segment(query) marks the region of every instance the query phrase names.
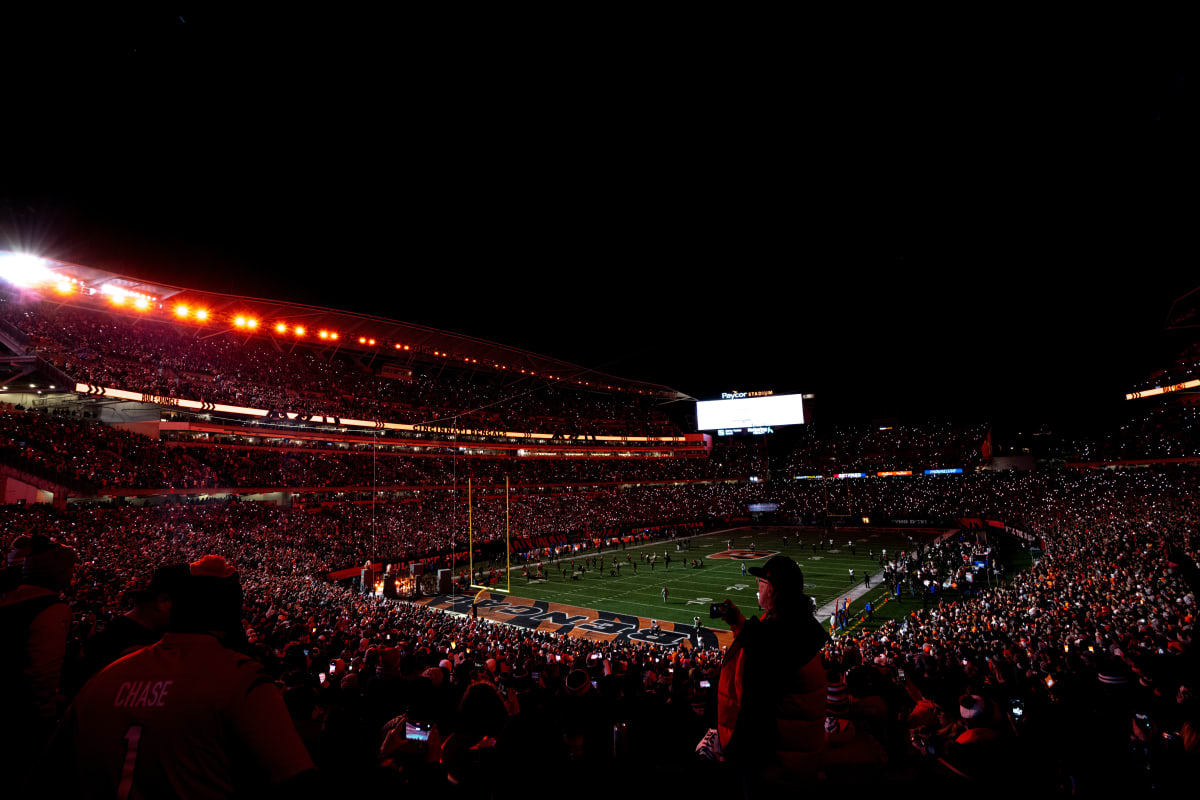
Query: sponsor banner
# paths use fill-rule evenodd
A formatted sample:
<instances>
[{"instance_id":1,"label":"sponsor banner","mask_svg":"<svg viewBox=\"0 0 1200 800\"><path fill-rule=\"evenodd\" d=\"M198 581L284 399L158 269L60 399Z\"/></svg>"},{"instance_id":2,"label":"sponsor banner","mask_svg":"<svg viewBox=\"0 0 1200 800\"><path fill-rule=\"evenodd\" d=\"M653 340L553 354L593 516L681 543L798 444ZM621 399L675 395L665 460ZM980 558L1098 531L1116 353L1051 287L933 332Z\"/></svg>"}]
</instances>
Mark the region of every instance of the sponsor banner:
<instances>
[{"instance_id":1,"label":"sponsor banner","mask_svg":"<svg viewBox=\"0 0 1200 800\"><path fill-rule=\"evenodd\" d=\"M715 559L726 559L747 561L752 560L757 560L778 554L778 551L768 550L732 549L710 554L706 558Z\"/></svg>"},{"instance_id":2,"label":"sponsor banner","mask_svg":"<svg viewBox=\"0 0 1200 800\"><path fill-rule=\"evenodd\" d=\"M896 471L881 471L876 473L878 477L907 476L912 476L912 470L898 470Z\"/></svg>"},{"instance_id":3,"label":"sponsor banner","mask_svg":"<svg viewBox=\"0 0 1200 800\"><path fill-rule=\"evenodd\" d=\"M487 593L477 603L479 617L531 630L542 630L602 641L637 642L673 648L685 640L695 643L696 629L691 625L659 620L659 631L651 627L651 618L596 610L551 602ZM470 615L473 601L472 595L442 595L415 601L421 605ZM707 647L728 646L733 640L732 631L702 627L699 634Z\"/></svg>"},{"instance_id":4,"label":"sponsor banner","mask_svg":"<svg viewBox=\"0 0 1200 800\"><path fill-rule=\"evenodd\" d=\"M1016 528L1009 526L1005 526L1005 532L1017 537L1030 542L1038 542L1039 538Z\"/></svg>"}]
</instances>

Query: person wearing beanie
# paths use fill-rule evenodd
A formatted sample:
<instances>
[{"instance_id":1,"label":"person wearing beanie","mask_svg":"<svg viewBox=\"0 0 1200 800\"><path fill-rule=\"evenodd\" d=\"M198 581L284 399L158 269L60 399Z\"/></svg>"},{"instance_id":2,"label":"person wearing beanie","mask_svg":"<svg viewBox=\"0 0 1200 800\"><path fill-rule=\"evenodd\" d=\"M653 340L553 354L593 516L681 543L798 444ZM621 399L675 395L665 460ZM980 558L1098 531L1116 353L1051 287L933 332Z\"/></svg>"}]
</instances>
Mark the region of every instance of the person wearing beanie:
<instances>
[{"instance_id":1,"label":"person wearing beanie","mask_svg":"<svg viewBox=\"0 0 1200 800\"><path fill-rule=\"evenodd\" d=\"M314 766L290 718L279 690L260 664L229 647L242 641L240 582L235 568L222 557L210 555L190 564L173 602L169 631L158 642L118 660L89 681L72 704L46 755L59 783L49 795L158 796L215 796L239 793L256 794L301 779Z\"/></svg>"},{"instance_id":2,"label":"person wearing beanie","mask_svg":"<svg viewBox=\"0 0 1200 800\"><path fill-rule=\"evenodd\" d=\"M785 556L774 556L763 566L749 569L758 582L758 602L764 613L758 618L747 619L728 598L725 619L736 636L724 660L718 684L718 730L723 757L735 764L757 790L765 784L781 785L813 780L821 774L820 753L825 744L827 681L820 652L830 638L810 612L811 605L804 591L804 576L796 562Z\"/></svg>"},{"instance_id":3,"label":"person wearing beanie","mask_svg":"<svg viewBox=\"0 0 1200 800\"><path fill-rule=\"evenodd\" d=\"M0 683L5 689L0 704L0 765L7 767L6 775L23 775L30 759L44 744L52 731L57 711L71 619L70 607L59 596L70 584L76 561L75 551L39 534L14 544L14 552L20 550L19 557L9 560L13 570L20 564L21 576L16 586L0 597L0 638L4 643L7 655L0 659Z\"/></svg>"}]
</instances>

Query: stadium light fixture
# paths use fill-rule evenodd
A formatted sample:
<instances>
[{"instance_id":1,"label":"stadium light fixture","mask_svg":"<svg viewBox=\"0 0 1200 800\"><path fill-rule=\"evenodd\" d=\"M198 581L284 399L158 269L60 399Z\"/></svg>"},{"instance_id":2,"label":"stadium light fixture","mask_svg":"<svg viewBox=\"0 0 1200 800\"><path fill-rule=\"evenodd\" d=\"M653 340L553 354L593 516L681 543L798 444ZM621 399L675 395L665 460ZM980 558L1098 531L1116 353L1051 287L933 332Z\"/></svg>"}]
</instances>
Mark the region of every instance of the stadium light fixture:
<instances>
[{"instance_id":1,"label":"stadium light fixture","mask_svg":"<svg viewBox=\"0 0 1200 800\"><path fill-rule=\"evenodd\" d=\"M329 338L329 333L325 330L320 330L318 334L319 338L325 340Z\"/></svg>"},{"instance_id":2,"label":"stadium light fixture","mask_svg":"<svg viewBox=\"0 0 1200 800\"><path fill-rule=\"evenodd\" d=\"M368 344L372 346L376 345L376 340L372 338L368 340Z\"/></svg>"},{"instance_id":3,"label":"stadium light fixture","mask_svg":"<svg viewBox=\"0 0 1200 800\"><path fill-rule=\"evenodd\" d=\"M296 336L304 336L306 332L305 328L301 326L297 326L293 329Z\"/></svg>"},{"instance_id":4,"label":"stadium light fixture","mask_svg":"<svg viewBox=\"0 0 1200 800\"><path fill-rule=\"evenodd\" d=\"M68 279L61 279L56 285L57 291L62 294L67 294L71 292L74 287L72 282Z\"/></svg>"},{"instance_id":5,"label":"stadium light fixture","mask_svg":"<svg viewBox=\"0 0 1200 800\"><path fill-rule=\"evenodd\" d=\"M335 340L339 339L339 334L336 332L331 332L330 335L330 339Z\"/></svg>"},{"instance_id":6,"label":"stadium light fixture","mask_svg":"<svg viewBox=\"0 0 1200 800\"><path fill-rule=\"evenodd\" d=\"M187 305L183 304L179 304L175 306L174 311L175 315L181 318L187 318L190 314L190 310Z\"/></svg>"},{"instance_id":7,"label":"stadium light fixture","mask_svg":"<svg viewBox=\"0 0 1200 800\"><path fill-rule=\"evenodd\" d=\"M54 277L40 257L25 253L10 253L0 259L0 277L17 286L29 287L42 283L50 282Z\"/></svg>"},{"instance_id":8,"label":"stadium light fixture","mask_svg":"<svg viewBox=\"0 0 1200 800\"><path fill-rule=\"evenodd\" d=\"M247 324L247 319L243 316L237 316L234 321L235 326L241 328L245 328Z\"/></svg>"},{"instance_id":9,"label":"stadium light fixture","mask_svg":"<svg viewBox=\"0 0 1200 800\"><path fill-rule=\"evenodd\" d=\"M254 318L248 318L246 321L246 327L250 329L257 329L258 325L258 320Z\"/></svg>"},{"instance_id":10,"label":"stadium light fixture","mask_svg":"<svg viewBox=\"0 0 1200 800\"><path fill-rule=\"evenodd\" d=\"M134 304L135 308L143 311L149 309L149 301L146 297L142 296L135 297Z\"/></svg>"},{"instance_id":11,"label":"stadium light fixture","mask_svg":"<svg viewBox=\"0 0 1200 800\"><path fill-rule=\"evenodd\" d=\"M358 340L359 344L366 344L366 337L360 336Z\"/></svg>"},{"instance_id":12,"label":"stadium light fixture","mask_svg":"<svg viewBox=\"0 0 1200 800\"><path fill-rule=\"evenodd\" d=\"M287 332L287 328L286 323L280 322L275 325L275 331L278 333L283 334Z\"/></svg>"},{"instance_id":13,"label":"stadium light fixture","mask_svg":"<svg viewBox=\"0 0 1200 800\"><path fill-rule=\"evenodd\" d=\"M204 309L198 309L195 313L195 318L199 321L206 321L209 316L209 312Z\"/></svg>"}]
</instances>

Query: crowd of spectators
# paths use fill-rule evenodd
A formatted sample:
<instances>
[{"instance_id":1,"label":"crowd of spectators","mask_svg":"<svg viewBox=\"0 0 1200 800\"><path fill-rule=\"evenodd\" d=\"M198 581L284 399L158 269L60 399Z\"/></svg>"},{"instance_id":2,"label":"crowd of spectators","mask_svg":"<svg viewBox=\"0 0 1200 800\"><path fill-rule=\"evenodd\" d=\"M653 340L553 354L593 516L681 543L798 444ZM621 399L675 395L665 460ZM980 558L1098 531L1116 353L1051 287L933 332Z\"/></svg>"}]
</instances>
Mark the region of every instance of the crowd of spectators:
<instances>
[{"instance_id":1,"label":"crowd of spectators","mask_svg":"<svg viewBox=\"0 0 1200 800\"><path fill-rule=\"evenodd\" d=\"M1169 365L1162 369L1153 371L1145 380L1139 382L1132 387L1133 391L1143 391L1159 387L1171 386L1193 380L1200 376L1200 343L1191 343L1185 347Z\"/></svg>"},{"instance_id":2,"label":"crowd of spectators","mask_svg":"<svg viewBox=\"0 0 1200 800\"><path fill-rule=\"evenodd\" d=\"M1091 436L1064 442L1063 453L1070 460L1089 462L1108 462L1139 460L1200 458L1200 406L1194 405L1170 404L1154 406L1131 417L1116 429L1098 436Z\"/></svg>"},{"instance_id":3,"label":"crowd of spectators","mask_svg":"<svg viewBox=\"0 0 1200 800\"><path fill-rule=\"evenodd\" d=\"M360 503L314 493L289 507L236 501L0 507L0 530L10 551L0 610L30 598L27 584L53 541L73 549L78 562L40 589L47 599L61 591L70 611L66 652L37 676L38 709L59 715L90 672L87 642L114 625L157 568L219 554L237 566L244 595L241 648L277 683L294 725L326 785L371 790L410 786L479 797L571 785L581 767L616 767L618 774L653 774L654 789L718 789L724 773L697 759L696 746L714 725L723 651L521 629L369 595L327 579L328 572L374 560L397 562L430 557L449 567L466 542L466 496L443 488L471 477L481 485L470 506L475 540L551 536L584 542L652 526L739 524L752 503L777 502L781 520L825 519L831 514L938 520L973 517L1001 520L1020 533L964 534L880 557L881 576L904 613L877 627L849 626L821 654L828 688L822 768L827 777L848 784L886 778L933 790L959 785L1013 792L1185 791L1200 753L1194 639L1199 478L1189 465L1103 471L977 472L987 427L943 425L803 430L785 472L876 471L940 465L969 467L964 475L755 482L756 454L752 447L718 447L712 458L614 461L433 457L321 447L251 447L234 442L158 441L96 423L7 408L0 410L0 453L7 464L95 489L407 485L413 491L399 500ZM83 380L180 397L422 422L451 418L461 424L590 433L674 433L669 423L635 399L538 384L519 396L497 383L451 371L404 381L380 378L352 356L299 346L284 352L254 337L196 337L182 328L81 309L2 301L0 317L23 331L46 359ZM1153 413L1085 455L1193 455L1192 416L1178 409ZM1031 569L1012 571L996 560L999 542L1014 534L1041 552ZM411 722L430 725L429 741L417 745L398 734ZM508 499L497 489L506 474L516 489ZM939 603L945 585L970 587Z\"/></svg>"},{"instance_id":4,"label":"crowd of spectators","mask_svg":"<svg viewBox=\"0 0 1200 800\"><path fill-rule=\"evenodd\" d=\"M1133 762L1144 758L1157 782L1171 782L1195 747L1192 654L1195 591L1171 571L1164 544L1183 565L1194 552L1196 478L1185 470L966 475L952 481L921 477L862 481L854 502L893 514L991 514L1017 521L1046 547L1038 566L946 604L929 603L871 633L842 636L825 653L831 689L827 772L846 779L864 769L895 777L897 768L989 780L987 765L1016 752L1042 786L1057 782L1144 781ZM74 507L64 512L22 507L4 508L3 528L13 536L37 532L76 548L81 560L68 594L73 610L72 640L80 643L123 609L123 593L158 566L219 552L238 565L246 591L245 622L249 648L280 680L302 736L331 776L376 768L382 725L406 709L448 731L466 723L460 701L480 684L499 697L493 734L507 749L543 745L574 763L630 763L643 758L682 766L708 724L713 698L720 652L600 642L516 629L360 595L322 579L325 571L378 553L399 556L452 546L453 528L430 534L460 500L300 509L239 502L142 508ZM524 496L513 518L530 530L628 524L635 510L657 509L665 520L741 513L762 488L749 483ZM979 546L965 539L894 555L883 569L920 585L960 579ZM500 528L503 504L479 505L480 529ZM798 509L820 493L798 483L788 502ZM1071 731L1071 745L1042 749L1063 724ZM454 764L468 782L482 780L479 763ZM330 676L330 662L347 677Z\"/></svg>"},{"instance_id":5,"label":"crowd of spectators","mask_svg":"<svg viewBox=\"0 0 1200 800\"><path fill-rule=\"evenodd\" d=\"M828 426L819 423L803 425L798 432L794 448L787 461L786 468L790 474L826 474L832 472L869 472L926 468L969 468L983 462L982 450L990 429L984 424L963 424L943 422L911 425Z\"/></svg>"},{"instance_id":6,"label":"crowd of spectators","mask_svg":"<svg viewBox=\"0 0 1200 800\"><path fill-rule=\"evenodd\" d=\"M449 447L428 454L366 447L347 448L328 443L276 446L239 444L250 437L222 437L222 442L170 434L162 441L97 422L5 406L0 413L0 436L4 436L3 456L15 465L57 476L63 482L88 485L90 493L107 494L116 489L359 487L410 488L453 486L471 479L488 484L503 483L506 475L513 486L584 483L643 482L674 480L746 479L757 467L753 451L733 443L715 447L712 457L525 458L464 456Z\"/></svg>"},{"instance_id":7,"label":"crowd of spectators","mask_svg":"<svg viewBox=\"0 0 1200 800\"><path fill-rule=\"evenodd\" d=\"M32 350L78 381L164 396L275 410L327 414L343 417L494 430L529 430L567 435L679 435L680 431L661 410L637 394L576 390L562 383L525 376L493 376L477 371L465 372L447 364L413 364L411 379L384 378L381 374L384 358L365 361L354 353L327 346L291 342L285 347L278 346L269 333L249 334L229 330L219 333L101 310L0 297L0 318L28 336Z\"/></svg>"},{"instance_id":8,"label":"crowd of spectators","mask_svg":"<svg viewBox=\"0 0 1200 800\"><path fill-rule=\"evenodd\" d=\"M219 476L205 465L190 458L185 451L174 451L141 434L122 430L95 422L17 409L10 404L0 404L0 458L14 467L56 480L85 493L99 493L115 487L147 487L186 488L218 485Z\"/></svg>"}]
</instances>

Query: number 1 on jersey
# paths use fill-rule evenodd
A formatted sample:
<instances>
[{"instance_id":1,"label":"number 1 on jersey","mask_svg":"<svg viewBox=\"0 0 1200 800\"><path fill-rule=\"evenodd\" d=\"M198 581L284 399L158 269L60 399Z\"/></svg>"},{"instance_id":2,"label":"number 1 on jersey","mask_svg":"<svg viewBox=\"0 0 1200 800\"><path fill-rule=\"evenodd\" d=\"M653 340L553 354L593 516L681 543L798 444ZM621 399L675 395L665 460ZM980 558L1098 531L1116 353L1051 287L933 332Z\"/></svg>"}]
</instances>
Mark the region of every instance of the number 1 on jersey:
<instances>
[{"instance_id":1,"label":"number 1 on jersey","mask_svg":"<svg viewBox=\"0 0 1200 800\"><path fill-rule=\"evenodd\" d=\"M118 790L117 795L120 800L128 800L132 791L133 777L138 753L138 749L143 727L139 724L132 724L126 731L124 737L127 743L121 781Z\"/></svg>"}]
</instances>

